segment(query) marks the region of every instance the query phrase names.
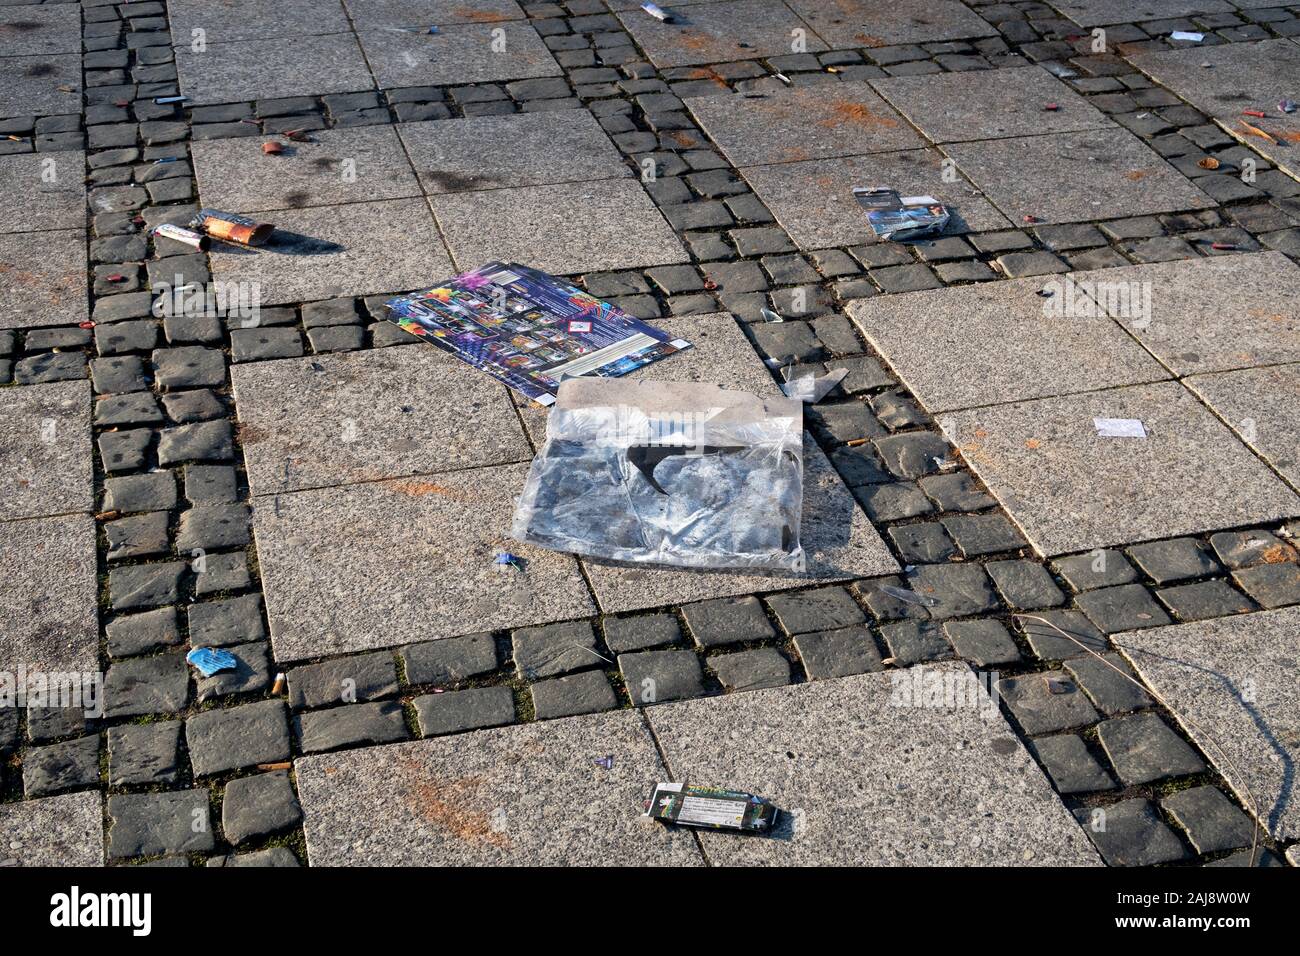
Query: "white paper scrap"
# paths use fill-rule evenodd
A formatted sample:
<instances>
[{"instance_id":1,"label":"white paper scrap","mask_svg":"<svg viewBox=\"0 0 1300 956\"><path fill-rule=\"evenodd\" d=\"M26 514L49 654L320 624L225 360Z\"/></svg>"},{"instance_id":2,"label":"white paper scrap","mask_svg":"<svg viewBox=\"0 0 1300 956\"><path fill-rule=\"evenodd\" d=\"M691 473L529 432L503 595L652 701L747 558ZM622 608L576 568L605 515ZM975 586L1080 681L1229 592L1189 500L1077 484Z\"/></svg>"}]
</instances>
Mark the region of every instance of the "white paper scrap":
<instances>
[{"instance_id":1,"label":"white paper scrap","mask_svg":"<svg viewBox=\"0 0 1300 956\"><path fill-rule=\"evenodd\" d=\"M1094 417L1094 423L1099 437L1132 438L1147 438L1147 433L1141 420L1133 419L1121 419L1099 418Z\"/></svg>"}]
</instances>

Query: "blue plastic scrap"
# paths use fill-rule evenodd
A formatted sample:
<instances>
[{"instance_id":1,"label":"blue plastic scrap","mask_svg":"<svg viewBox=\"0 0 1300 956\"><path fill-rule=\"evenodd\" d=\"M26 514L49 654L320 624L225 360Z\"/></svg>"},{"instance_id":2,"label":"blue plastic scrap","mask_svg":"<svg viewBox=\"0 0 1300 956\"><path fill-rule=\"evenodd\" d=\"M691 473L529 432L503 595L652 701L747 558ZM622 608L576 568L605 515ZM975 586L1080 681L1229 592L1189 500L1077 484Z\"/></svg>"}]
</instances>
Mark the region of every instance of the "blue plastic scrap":
<instances>
[{"instance_id":1,"label":"blue plastic scrap","mask_svg":"<svg viewBox=\"0 0 1300 956\"><path fill-rule=\"evenodd\" d=\"M200 671L204 677L209 677L221 671L232 670L237 667L238 662L234 655L227 651L215 648L197 648L187 653L186 660Z\"/></svg>"}]
</instances>

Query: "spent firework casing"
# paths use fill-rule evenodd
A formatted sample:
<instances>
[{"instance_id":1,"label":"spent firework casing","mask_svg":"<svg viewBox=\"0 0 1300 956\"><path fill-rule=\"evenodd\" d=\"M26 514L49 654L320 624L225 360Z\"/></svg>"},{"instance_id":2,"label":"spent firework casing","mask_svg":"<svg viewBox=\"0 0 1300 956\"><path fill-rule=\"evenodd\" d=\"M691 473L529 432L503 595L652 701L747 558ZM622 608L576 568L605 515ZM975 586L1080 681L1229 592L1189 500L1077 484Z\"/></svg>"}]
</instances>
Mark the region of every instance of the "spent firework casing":
<instances>
[{"instance_id":1,"label":"spent firework casing","mask_svg":"<svg viewBox=\"0 0 1300 956\"><path fill-rule=\"evenodd\" d=\"M154 235L170 239L205 252L210 247L210 240L208 236L181 226L170 224L162 224L154 229Z\"/></svg>"},{"instance_id":2,"label":"spent firework casing","mask_svg":"<svg viewBox=\"0 0 1300 956\"><path fill-rule=\"evenodd\" d=\"M265 243L275 229L273 225L256 221L247 217L212 209L201 209L189 225L196 229L201 229L211 237L245 246L259 246Z\"/></svg>"}]
</instances>

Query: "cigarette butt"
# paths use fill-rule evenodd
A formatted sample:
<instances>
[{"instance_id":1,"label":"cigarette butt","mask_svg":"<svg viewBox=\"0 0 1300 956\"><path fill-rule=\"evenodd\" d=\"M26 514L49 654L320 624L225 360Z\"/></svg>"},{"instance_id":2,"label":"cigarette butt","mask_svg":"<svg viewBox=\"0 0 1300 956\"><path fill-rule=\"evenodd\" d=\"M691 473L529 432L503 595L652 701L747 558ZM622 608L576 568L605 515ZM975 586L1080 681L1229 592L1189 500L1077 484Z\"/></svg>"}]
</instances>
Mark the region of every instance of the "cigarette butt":
<instances>
[{"instance_id":1,"label":"cigarette butt","mask_svg":"<svg viewBox=\"0 0 1300 956\"><path fill-rule=\"evenodd\" d=\"M855 447L863 445L867 443L869 439L862 438L864 439L856 439L850 440L845 444L850 447Z\"/></svg>"},{"instance_id":2,"label":"cigarette butt","mask_svg":"<svg viewBox=\"0 0 1300 956\"><path fill-rule=\"evenodd\" d=\"M287 680L286 675L282 672L278 672L273 685L272 692L273 694L278 695L282 694L285 689Z\"/></svg>"},{"instance_id":3,"label":"cigarette butt","mask_svg":"<svg viewBox=\"0 0 1300 956\"><path fill-rule=\"evenodd\" d=\"M287 760L282 762L268 763L256 765L258 770L265 771L286 770L291 769L292 764Z\"/></svg>"}]
</instances>

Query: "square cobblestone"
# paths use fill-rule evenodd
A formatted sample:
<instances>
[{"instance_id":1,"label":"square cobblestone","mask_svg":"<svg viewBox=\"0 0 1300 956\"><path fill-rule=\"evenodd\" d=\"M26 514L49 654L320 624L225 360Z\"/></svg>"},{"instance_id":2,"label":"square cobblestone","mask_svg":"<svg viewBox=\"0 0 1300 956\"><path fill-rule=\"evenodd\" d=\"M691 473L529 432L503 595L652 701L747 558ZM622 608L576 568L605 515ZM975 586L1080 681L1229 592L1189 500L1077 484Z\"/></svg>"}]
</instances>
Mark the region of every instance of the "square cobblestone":
<instances>
[{"instance_id":1,"label":"square cobblestone","mask_svg":"<svg viewBox=\"0 0 1300 956\"><path fill-rule=\"evenodd\" d=\"M254 513L254 525L276 660L285 661L581 617L595 612L573 558L517 542L509 536L515 497L525 478L526 465L509 465L420 477L282 494L260 502ZM504 550L521 557L523 568L507 577L499 574L493 561ZM402 567L420 569L419 575L392 572ZM377 614L386 620L383 629L373 627Z\"/></svg>"},{"instance_id":2,"label":"square cobblestone","mask_svg":"<svg viewBox=\"0 0 1300 956\"><path fill-rule=\"evenodd\" d=\"M1160 383L946 414L938 422L992 493L1000 500L1040 554L1050 556L1291 516L1300 512L1300 499L1238 441L1234 435L1178 383ZM1093 418L1141 419L1148 437L1144 439L1098 437ZM1131 507L1135 488L1150 487L1141 509Z\"/></svg>"},{"instance_id":3,"label":"square cobblestone","mask_svg":"<svg viewBox=\"0 0 1300 956\"><path fill-rule=\"evenodd\" d=\"M1074 681L1063 671L1053 671L1002 679L998 683L998 690L1025 733L1034 736L1083 726L1095 722L1100 716Z\"/></svg>"}]
</instances>

